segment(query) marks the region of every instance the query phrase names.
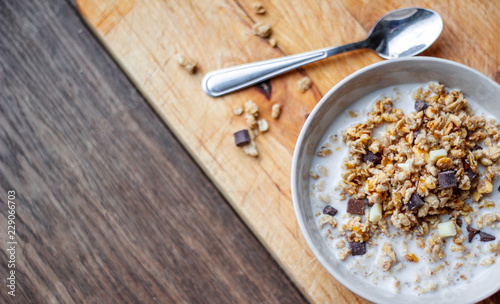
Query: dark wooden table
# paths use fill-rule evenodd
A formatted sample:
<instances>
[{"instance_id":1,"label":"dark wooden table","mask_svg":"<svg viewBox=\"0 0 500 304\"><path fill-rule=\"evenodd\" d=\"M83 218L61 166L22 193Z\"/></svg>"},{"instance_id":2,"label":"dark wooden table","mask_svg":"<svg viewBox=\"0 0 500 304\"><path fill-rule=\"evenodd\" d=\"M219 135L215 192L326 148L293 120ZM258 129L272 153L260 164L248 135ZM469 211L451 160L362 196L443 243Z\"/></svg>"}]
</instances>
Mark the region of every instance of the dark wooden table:
<instances>
[{"instance_id":1,"label":"dark wooden table","mask_svg":"<svg viewBox=\"0 0 500 304\"><path fill-rule=\"evenodd\" d=\"M1 78L0 97L0 228L1 242L0 257L2 285L0 289L0 303L279 303L302 303L307 302L263 247L243 223L86 27L73 3L64 1L18 1L0 0L0 48ZM7 191L15 191L16 215L16 297L9 296L6 281L10 256L7 251Z\"/></svg>"}]
</instances>

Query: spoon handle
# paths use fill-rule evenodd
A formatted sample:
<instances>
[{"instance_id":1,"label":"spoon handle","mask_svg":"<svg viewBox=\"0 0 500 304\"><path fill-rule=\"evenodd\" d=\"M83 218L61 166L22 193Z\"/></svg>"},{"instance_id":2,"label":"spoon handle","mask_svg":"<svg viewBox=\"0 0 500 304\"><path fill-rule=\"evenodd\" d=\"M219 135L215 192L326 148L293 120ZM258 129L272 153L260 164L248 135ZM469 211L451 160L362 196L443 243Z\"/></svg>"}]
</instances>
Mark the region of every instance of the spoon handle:
<instances>
[{"instance_id":1,"label":"spoon handle","mask_svg":"<svg viewBox=\"0 0 500 304\"><path fill-rule=\"evenodd\" d=\"M252 63L235 66L210 72L206 74L202 81L202 87L205 92L212 97L216 97L256 84L268 79L292 70L307 64L329 57L333 55L360 48L366 47L365 41L362 41L336 47L331 47L303 53L295 55L281 57Z\"/></svg>"}]
</instances>

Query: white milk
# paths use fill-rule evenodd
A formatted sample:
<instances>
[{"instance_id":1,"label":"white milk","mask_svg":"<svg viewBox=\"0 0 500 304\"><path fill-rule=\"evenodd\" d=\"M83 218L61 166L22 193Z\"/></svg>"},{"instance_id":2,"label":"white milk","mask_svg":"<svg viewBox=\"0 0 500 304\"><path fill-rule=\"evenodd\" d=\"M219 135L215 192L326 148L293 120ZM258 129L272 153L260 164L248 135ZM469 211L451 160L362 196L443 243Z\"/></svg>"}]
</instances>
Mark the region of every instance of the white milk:
<instances>
[{"instance_id":1,"label":"white milk","mask_svg":"<svg viewBox=\"0 0 500 304\"><path fill-rule=\"evenodd\" d=\"M375 242L377 246L366 245L367 253L361 256L349 256L345 261L341 262L346 268L372 283L389 291L398 292L402 294L420 294L426 292L433 292L429 288L433 283L437 283L437 290L441 290L462 284L466 284L476 277L484 274L490 266L480 266L481 260L495 255L487 250L489 245L496 245L500 238L499 230L496 225L494 229L485 226L482 231L496 236L496 240L492 242L480 242L477 234L472 243L468 243L466 225L465 220L461 226L466 239L463 244L475 257L463 259L457 258L463 255L458 252L452 252L450 248L454 245L452 237L446 238L445 249L446 257L436 262L429 262L429 256L416 246L415 238L406 241L409 251L403 251L402 243L405 238L404 234L391 240L383 234L379 235ZM321 214L326 205L332 205L338 212L335 218L338 222L337 227L347 224L348 218L342 218L346 212L347 200L340 201L339 191L335 189L341 180L342 165L348 154L348 147L342 143L342 132L348 127L367 120L366 114L372 110L373 103L382 96L392 97L394 107L402 109L405 114L414 111L413 91L419 88L427 89L428 85L415 83L385 88L372 93L355 102L336 117L322 139L317 149L324 145L328 145L333 154L326 157L314 157L311 170L319 174L320 178L316 180L310 179L311 202L314 214ZM387 272L383 272L378 262L381 257L382 246L385 242L389 242L398 259L397 263ZM338 257L338 250L335 246L337 242L345 238L340 236L338 230L326 224L321 231L334 256ZM497 189L499 185L499 179L496 179L492 194L482 198L496 202L496 207L489 209L484 208L479 210L480 215L485 213L500 212L500 193ZM492 118L486 110L465 96L476 116L483 114L487 118ZM416 263L408 262L403 256L409 252L414 253L420 260ZM318 198L318 194L327 194L330 198L332 203L326 204ZM436 273L432 272L435 268L445 260L449 265ZM328 176L322 176L317 169L318 165L324 166L328 172ZM429 234L423 238L427 246L427 238L433 233L437 235L437 230L431 230ZM373 137L378 137L378 132L386 128L384 126L373 132ZM324 190L319 192L317 187L320 183L324 183ZM393 286L396 279L401 283L398 289ZM415 275L421 276L419 283L415 283ZM456 263L464 263L461 267L454 269ZM330 140L335 134L337 138L336 142ZM390 232L397 232L390 224ZM470 227L475 227L475 216ZM349 111L356 113L358 117L354 117ZM443 216L443 220L447 220L450 216ZM363 216L363 222L367 219Z\"/></svg>"}]
</instances>

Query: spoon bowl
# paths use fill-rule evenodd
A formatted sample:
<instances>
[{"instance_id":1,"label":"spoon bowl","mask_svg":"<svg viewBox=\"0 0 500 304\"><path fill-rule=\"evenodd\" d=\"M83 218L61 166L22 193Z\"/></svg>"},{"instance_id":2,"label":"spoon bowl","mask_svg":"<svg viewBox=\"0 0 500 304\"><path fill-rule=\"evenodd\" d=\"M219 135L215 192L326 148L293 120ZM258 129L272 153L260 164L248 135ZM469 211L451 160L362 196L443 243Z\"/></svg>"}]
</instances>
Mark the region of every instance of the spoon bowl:
<instances>
[{"instance_id":1,"label":"spoon bowl","mask_svg":"<svg viewBox=\"0 0 500 304\"><path fill-rule=\"evenodd\" d=\"M381 57L385 59L390 59L414 56L422 52L435 42L442 32L443 26L442 18L436 12L422 8L404 8L390 12L379 19L365 40L341 46L326 48L314 51L236 66L210 72L202 79L202 88L209 96L216 97L253 85L302 66L334 55L353 50L365 48L372 49Z\"/></svg>"},{"instance_id":2,"label":"spoon bowl","mask_svg":"<svg viewBox=\"0 0 500 304\"><path fill-rule=\"evenodd\" d=\"M442 18L436 13L429 10L417 8L407 8L390 12L382 17L375 25L370 32L367 39L365 40L368 45L367 47L373 50L381 57L385 59L390 59L414 56L422 52L435 42L442 32L443 26Z\"/></svg>"}]
</instances>

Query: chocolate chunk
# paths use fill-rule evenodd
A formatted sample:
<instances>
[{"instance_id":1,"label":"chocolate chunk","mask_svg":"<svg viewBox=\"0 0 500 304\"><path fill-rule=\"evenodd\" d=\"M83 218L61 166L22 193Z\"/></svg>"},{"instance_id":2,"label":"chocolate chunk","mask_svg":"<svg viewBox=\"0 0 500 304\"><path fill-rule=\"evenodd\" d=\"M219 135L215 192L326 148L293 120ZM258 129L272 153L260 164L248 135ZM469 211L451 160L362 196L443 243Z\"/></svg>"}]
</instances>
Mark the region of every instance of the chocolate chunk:
<instances>
[{"instance_id":1,"label":"chocolate chunk","mask_svg":"<svg viewBox=\"0 0 500 304\"><path fill-rule=\"evenodd\" d=\"M242 130L241 130L235 133L234 132L235 144L238 146L243 146L250 143L249 131L246 129Z\"/></svg>"},{"instance_id":2,"label":"chocolate chunk","mask_svg":"<svg viewBox=\"0 0 500 304\"><path fill-rule=\"evenodd\" d=\"M498 191L500 191L500 186L499 184Z\"/></svg>"},{"instance_id":3,"label":"chocolate chunk","mask_svg":"<svg viewBox=\"0 0 500 304\"><path fill-rule=\"evenodd\" d=\"M467 227L467 231L469 232L468 237L469 244L471 242L475 235L479 233L480 231L476 229L469 227Z\"/></svg>"},{"instance_id":4,"label":"chocolate chunk","mask_svg":"<svg viewBox=\"0 0 500 304\"><path fill-rule=\"evenodd\" d=\"M474 148L473 147L472 151L481 150L483 149L481 146L476 144Z\"/></svg>"},{"instance_id":5,"label":"chocolate chunk","mask_svg":"<svg viewBox=\"0 0 500 304\"><path fill-rule=\"evenodd\" d=\"M460 228L462 225L462 220L458 218L456 219L456 223Z\"/></svg>"},{"instance_id":6,"label":"chocolate chunk","mask_svg":"<svg viewBox=\"0 0 500 304\"><path fill-rule=\"evenodd\" d=\"M367 199L365 199L365 204L366 202L367 206L371 207L375 204L372 202L371 202Z\"/></svg>"},{"instance_id":7,"label":"chocolate chunk","mask_svg":"<svg viewBox=\"0 0 500 304\"><path fill-rule=\"evenodd\" d=\"M471 182L472 184L473 182L477 177L478 175L471 170L469 169L465 171L466 174L469 178Z\"/></svg>"},{"instance_id":8,"label":"chocolate chunk","mask_svg":"<svg viewBox=\"0 0 500 304\"><path fill-rule=\"evenodd\" d=\"M424 204L424 202L422 199L417 193L413 193L410 198L409 202L406 205L407 209L411 211L412 211L418 208Z\"/></svg>"},{"instance_id":9,"label":"chocolate chunk","mask_svg":"<svg viewBox=\"0 0 500 304\"><path fill-rule=\"evenodd\" d=\"M489 234L484 232L479 232L480 237L480 241L483 242L487 242L492 241L496 239L495 236Z\"/></svg>"},{"instance_id":10,"label":"chocolate chunk","mask_svg":"<svg viewBox=\"0 0 500 304\"><path fill-rule=\"evenodd\" d=\"M425 110L429 105L425 102L420 100L416 100L415 103L415 110L418 112Z\"/></svg>"},{"instance_id":11,"label":"chocolate chunk","mask_svg":"<svg viewBox=\"0 0 500 304\"><path fill-rule=\"evenodd\" d=\"M379 153L372 153L372 152L368 150L366 154L363 154L363 158L362 156L364 162L370 162L376 164L378 164L382 159L382 158Z\"/></svg>"},{"instance_id":12,"label":"chocolate chunk","mask_svg":"<svg viewBox=\"0 0 500 304\"><path fill-rule=\"evenodd\" d=\"M323 211L323 214L326 214L332 216L332 217L336 215L338 211L333 207L329 205L325 207Z\"/></svg>"},{"instance_id":13,"label":"chocolate chunk","mask_svg":"<svg viewBox=\"0 0 500 304\"><path fill-rule=\"evenodd\" d=\"M351 198L351 199L348 200L347 208L347 212L350 213L355 214L364 215L364 209L365 201L363 200L359 200Z\"/></svg>"},{"instance_id":14,"label":"chocolate chunk","mask_svg":"<svg viewBox=\"0 0 500 304\"><path fill-rule=\"evenodd\" d=\"M351 251L351 253L353 256L360 255L364 255L366 252L366 247L364 242L349 242L349 246Z\"/></svg>"},{"instance_id":15,"label":"chocolate chunk","mask_svg":"<svg viewBox=\"0 0 500 304\"><path fill-rule=\"evenodd\" d=\"M456 186L456 183L455 174L454 170L451 170L447 171L438 173L438 179L439 187L442 189L451 188Z\"/></svg>"},{"instance_id":16,"label":"chocolate chunk","mask_svg":"<svg viewBox=\"0 0 500 304\"><path fill-rule=\"evenodd\" d=\"M269 81L269 80L260 83L256 85L257 89L269 100L271 96L272 91L272 87Z\"/></svg>"}]
</instances>

